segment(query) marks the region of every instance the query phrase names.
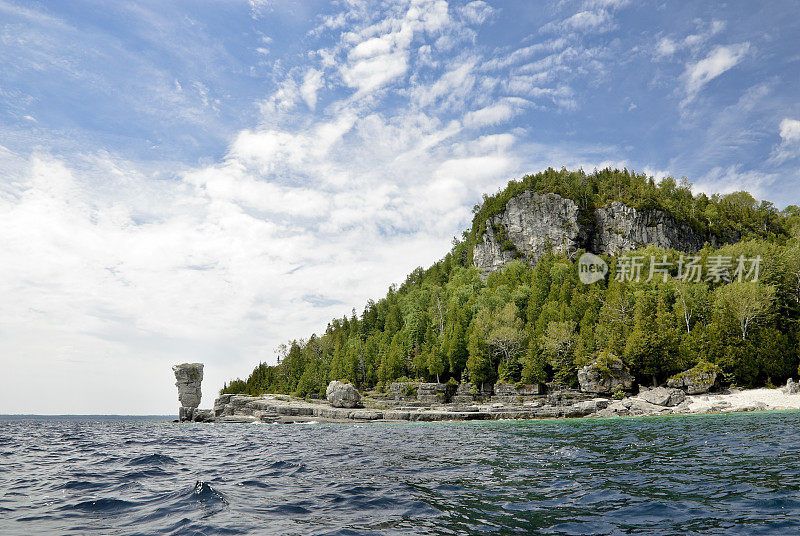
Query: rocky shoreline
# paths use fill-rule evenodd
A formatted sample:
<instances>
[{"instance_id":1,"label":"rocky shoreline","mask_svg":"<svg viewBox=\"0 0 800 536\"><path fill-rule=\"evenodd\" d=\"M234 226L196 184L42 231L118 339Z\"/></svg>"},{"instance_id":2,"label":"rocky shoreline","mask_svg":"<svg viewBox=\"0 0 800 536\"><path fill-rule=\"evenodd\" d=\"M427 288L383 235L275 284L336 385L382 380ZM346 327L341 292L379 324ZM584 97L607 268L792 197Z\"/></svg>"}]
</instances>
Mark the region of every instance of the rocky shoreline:
<instances>
[{"instance_id":1,"label":"rocky shoreline","mask_svg":"<svg viewBox=\"0 0 800 536\"><path fill-rule=\"evenodd\" d=\"M380 422L394 422L413 421L419 422L489 420L522 420L591 417L600 418L658 415L682 415L777 410L800 410L800 394L789 394L777 389L758 389L728 392L717 394L687 395L675 405L675 390L659 388L618 400L599 397L567 403L567 399L548 401L546 396L539 400L515 404L504 402L494 402L470 404L429 404L409 405L401 403L388 405L386 400L363 397L363 408L338 408L323 400L312 401L283 395L269 394L254 396L235 394L223 394L216 400L211 421L227 423Z\"/></svg>"},{"instance_id":2,"label":"rocky shoreline","mask_svg":"<svg viewBox=\"0 0 800 536\"><path fill-rule=\"evenodd\" d=\"M305 399L279 394L253 396L242 394L222 394L216 399L213 409L198 409L202 394L203 364L187 363L173 366L181 405L178 421L183 422L275 423L330 422L366 422L514 420L595 417L600 418L657 415L691 414L800 409L800 384L790 379L782 389L723 390L719 388L715 369L710 364L701 364L668 380L667 385L653 388L639 387L636 396L630 395L635 382L616 357L582 367L578 375L580 390L555 384L515 385L500 383L480 388L467 382L430 383L407 381L389 384L385 392L371 391L362 394L351 383L332 381L328 386L325 399Z\"/></svg>"}]
</instances>

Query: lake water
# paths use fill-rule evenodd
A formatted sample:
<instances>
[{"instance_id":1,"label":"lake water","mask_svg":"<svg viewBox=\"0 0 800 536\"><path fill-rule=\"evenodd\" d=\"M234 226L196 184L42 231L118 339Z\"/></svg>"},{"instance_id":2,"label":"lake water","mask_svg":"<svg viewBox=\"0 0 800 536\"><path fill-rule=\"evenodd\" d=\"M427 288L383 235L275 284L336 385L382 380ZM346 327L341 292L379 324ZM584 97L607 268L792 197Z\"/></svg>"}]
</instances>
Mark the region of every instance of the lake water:
<instances>
[{"instance_id":1,"label":"lake water","mask_svg":"<svg viewBox=\"0 0 800 536\"><path fill-rule=\"evenodd\" d=\"M357 534L655 534L800 534L800 412L603 420L335 425L178 425L162 419L122 418L0 418L0 533L4 536L50 534L122 535Z\"/></svg>"}]
</instances>

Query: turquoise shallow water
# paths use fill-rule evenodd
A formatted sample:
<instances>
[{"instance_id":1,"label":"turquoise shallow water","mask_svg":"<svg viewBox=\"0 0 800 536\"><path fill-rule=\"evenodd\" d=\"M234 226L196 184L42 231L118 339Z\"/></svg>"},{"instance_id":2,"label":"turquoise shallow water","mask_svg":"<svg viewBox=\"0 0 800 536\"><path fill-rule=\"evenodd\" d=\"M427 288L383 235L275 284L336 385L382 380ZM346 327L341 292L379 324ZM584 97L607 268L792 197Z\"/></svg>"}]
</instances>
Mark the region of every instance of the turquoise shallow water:
<instances>
[{"instance_id":1,"label":"turquoise shallow water","mask_svg":"<svg viewBox=\"0 0 800 536\"><path fill-rule=\"evenodd\" d=\"M326 425L180 425L153 419L113 418L0 418L0 533L4 535L71 534L104 535L172 534L176 535L247 534L574 534L800 534L800 412L632 419L473 423Z\"/></svg>"}]
</instances>

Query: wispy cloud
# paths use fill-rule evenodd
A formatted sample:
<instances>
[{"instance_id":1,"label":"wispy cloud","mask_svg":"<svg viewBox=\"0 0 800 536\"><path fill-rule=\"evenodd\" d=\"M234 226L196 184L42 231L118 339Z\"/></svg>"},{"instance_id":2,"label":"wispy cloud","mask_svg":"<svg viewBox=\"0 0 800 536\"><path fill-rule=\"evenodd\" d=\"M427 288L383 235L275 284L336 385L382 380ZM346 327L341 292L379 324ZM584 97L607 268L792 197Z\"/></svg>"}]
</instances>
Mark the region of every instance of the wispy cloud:
<instances>
[{"instance_id":1,"label":"wispy cloud","mask_svg":"<svg viewBox=\"0 0 800 536\"><path fill-rule=\"evenodd\" d=\"M739 64L746 56L750 48L749 42L716 47L702 60L687 65L684 75L686 96L682 104L688 104L693 100L706 84Z\"/></svg>"},{"instance_id":2,"label":"wispy cloud","mask_svg":"<svg viewBox=\"0 0 800 536\"><path fill-rule=\"evenodd\" d=\"M781 164L789 160L800 159L800 120L789 118L785 118L781 120L779 127L780 142L773 150L770 158L770 162L776 164Z\"/></svg>"}]
</instances>

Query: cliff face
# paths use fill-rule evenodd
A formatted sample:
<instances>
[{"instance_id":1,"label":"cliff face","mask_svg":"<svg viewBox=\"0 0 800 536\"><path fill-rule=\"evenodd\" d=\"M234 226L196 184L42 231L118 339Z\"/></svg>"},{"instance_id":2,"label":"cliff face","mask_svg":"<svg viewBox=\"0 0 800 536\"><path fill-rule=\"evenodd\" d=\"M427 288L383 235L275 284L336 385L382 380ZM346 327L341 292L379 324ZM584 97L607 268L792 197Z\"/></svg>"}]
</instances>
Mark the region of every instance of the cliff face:
<instances>
[{"instance_id":1,"label":"cliff face","mask_svg":"<svg viewBox=\"0 0 800 536\"><path fill-rule=\"evenodd\" d=\"M663 248L687 252L695 252L702 248L706 240L688 224L676 222L668 213L658 210L638 211L619 202L614 202L608 207L594 210L595 223L591 241L587 249L595 253L602 253L615 255L650 243Z\"/></svg>"},{"instance_id":2,"label":"cliff face","mask_svg":"<svg viewBox=\"0 0 800 536\"><path fill-rule=\"evenodd\" d=\"M566 253L576 250L587 240L587 236L578 223L579 209L573 201L554 194L538 194L528 191L510 199L504 212L492 217L487 223L483 240L476 245L473 252L473 264L485 273L495 271L516 257L518 252L534 262L549 250Z\"/></svg>"},{"instance_id":3,"label":"cliff face","mask_svg":"<svg viewBox=\"0 0 800 536\"><path fill-rule=\"evenodd\" d=\"M473 249L473 264L485 274L497 270L516 257L521 257L534 264L548 250L569 254L581 248L597 254L617 254L650 244L665 248L688 252L694 252L702 248L707 239L687 224L676 222L668 213L658 210L638 211L619 202L614 202L607 207L596 209L590 219L593 223L580 223L579 218L579 209L573 201L554 194L541 195L528 191L512 198L503 212L489 219L482 239Z\"/></svg>"}]
</instances>

